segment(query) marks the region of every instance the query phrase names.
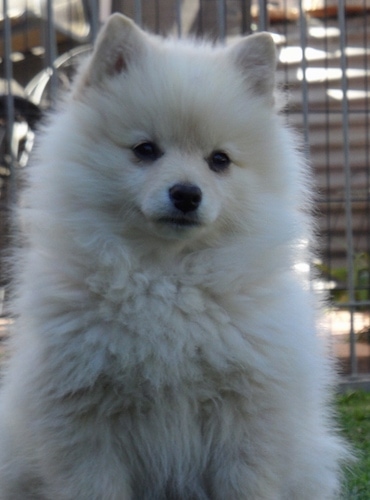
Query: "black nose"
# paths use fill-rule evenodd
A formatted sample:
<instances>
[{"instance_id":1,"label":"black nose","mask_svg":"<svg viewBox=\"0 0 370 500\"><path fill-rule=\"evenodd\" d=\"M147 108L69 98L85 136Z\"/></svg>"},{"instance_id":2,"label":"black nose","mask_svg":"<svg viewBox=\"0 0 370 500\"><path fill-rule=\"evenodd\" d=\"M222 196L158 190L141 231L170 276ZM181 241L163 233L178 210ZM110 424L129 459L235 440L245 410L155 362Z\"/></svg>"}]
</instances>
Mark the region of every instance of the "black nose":
<instances>
[{"instance_id":1,"label":"black nose","mask_svg":"<svg viewBox=\"0 0 370 500\"><path fill-rule=\"evenodd\" d=\"M169 189L169 196L173 204L176 208L184 213L195 211L199 206L201 202L202 198L202 192L200 188L194 185L190 184L176 184Z\"/></svg>"}]
</instances>

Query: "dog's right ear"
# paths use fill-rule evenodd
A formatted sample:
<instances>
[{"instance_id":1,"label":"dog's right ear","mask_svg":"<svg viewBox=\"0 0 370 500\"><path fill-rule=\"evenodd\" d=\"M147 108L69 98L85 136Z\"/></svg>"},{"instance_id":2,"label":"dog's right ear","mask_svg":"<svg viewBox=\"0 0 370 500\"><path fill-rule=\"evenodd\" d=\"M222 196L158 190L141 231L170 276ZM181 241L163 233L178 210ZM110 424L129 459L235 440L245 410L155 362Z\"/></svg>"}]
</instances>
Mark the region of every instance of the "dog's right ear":
<instances>
[{"instance_id":1,"label":"dog's right ear","mask_svg":"<svg viewBox=\"0 0 370 500\"><path fill-rule=\"evenodd\" d=\"M116 13L111 15L101 30L97 38L91 58L85 68L81 79L78 85L77 92L87 86L96 86L107 77L119 74L126 70L131 61L138 56L145 46L145 34L134 22L127 17L121 14Z\"/></svg>"}]
</instances>

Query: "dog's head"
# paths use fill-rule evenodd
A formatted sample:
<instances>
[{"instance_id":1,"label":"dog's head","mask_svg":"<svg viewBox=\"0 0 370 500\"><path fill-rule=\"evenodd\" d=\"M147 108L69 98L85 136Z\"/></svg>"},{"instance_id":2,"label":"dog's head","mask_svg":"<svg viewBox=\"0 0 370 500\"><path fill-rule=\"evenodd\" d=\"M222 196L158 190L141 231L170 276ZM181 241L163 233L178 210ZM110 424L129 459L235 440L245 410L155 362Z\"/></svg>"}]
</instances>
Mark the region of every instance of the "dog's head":
<instances>
[{"instance_id":1,"label":"dog's head","mask_svg":"<svg viewBox=\"0 0 370 500\"><path fill-rule=\"evenodd\" d=\"M106 209L114 209L117 224L121 222L126 231L147 233L160 238L190 240L248 226L248 216L256 212L256 204L261 204L261 192L267 196L282 183L271 165L279 154L273 138L269 140L273 102L276 50L270 34L261 33L247 37L228 48L190 41L165 40L145 33L126 17L115 13L99 35L93 54L77 78L73 98L77 104L75 114L90 146L89 167L101 184L96 193L94 203L102 203Z\"/></svg>"}]
</instances>

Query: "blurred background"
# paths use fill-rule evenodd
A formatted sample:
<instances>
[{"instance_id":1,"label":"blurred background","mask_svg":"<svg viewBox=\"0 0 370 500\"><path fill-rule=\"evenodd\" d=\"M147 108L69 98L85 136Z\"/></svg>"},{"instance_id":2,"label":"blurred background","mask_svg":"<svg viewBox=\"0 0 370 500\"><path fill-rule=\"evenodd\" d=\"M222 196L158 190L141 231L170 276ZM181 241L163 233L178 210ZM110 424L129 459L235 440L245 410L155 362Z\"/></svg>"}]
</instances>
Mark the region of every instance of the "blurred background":
<instances>
[{"instance_id":1,"label":"blurred background","mask_svg":"<svg viewBox=\"0 0 370 500\"><path fill-rule=\"evenodd\" d=\"M6 254L10 240L9 214L22 188L22 173L26 169L39 124L44 113L52 107L59 94L68 90L78 59L90 50L100 25L109 14L116 11L124 13L152 32L182 37L190 35L227 43L243 35L262 30L271 31L279 50L278 83L285 92L286 104L284 112L287 123L300 130L304 138L305 152L313 165L316 185L316 210L320 243L320 259L314 262L302 264L302 272L319 271L313 285L319 291L329 291L331 300L325 312L322 331L330 336L332 351L337 358L343 381L370 387L370 69L370 0L115 0L0 0L0 252ZM5 336L10 319L7 314L7 267L4 260L0 266L0 341Z\"/></svg>"}]
</instances>

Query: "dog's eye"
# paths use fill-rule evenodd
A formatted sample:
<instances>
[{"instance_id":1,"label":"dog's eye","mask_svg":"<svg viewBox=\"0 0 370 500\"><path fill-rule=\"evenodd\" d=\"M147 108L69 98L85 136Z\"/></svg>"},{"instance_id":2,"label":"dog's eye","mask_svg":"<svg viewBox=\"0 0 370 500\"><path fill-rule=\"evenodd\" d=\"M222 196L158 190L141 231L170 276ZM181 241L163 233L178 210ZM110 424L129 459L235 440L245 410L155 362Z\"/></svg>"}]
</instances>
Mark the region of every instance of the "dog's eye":
<instances>
[{"instance_id":1,"label":"dog's eye","mask_svg":"<svg viewBox=\"0 0 370 500\"><path fill-rule=\"evenodd\" d=\"M147 141L138 144L132 148L132 150L136 157L140 160L148 162L154 162L163 155L162 151L159 148L154 142Z\"/></svg>"},{"instance_id":2,"label":"dog's eye","mask_svg":"<svg viewBox=\"0 0 370 500\"><path fill-rule=\"evenodd\" d=\"M220 173L226 170L229 166L231 162L231 161L229 157L225 152L221 151L214 151L212 153L207 160L209 166L211 170L217 173Z\"/></svg>"}]
</instances>

